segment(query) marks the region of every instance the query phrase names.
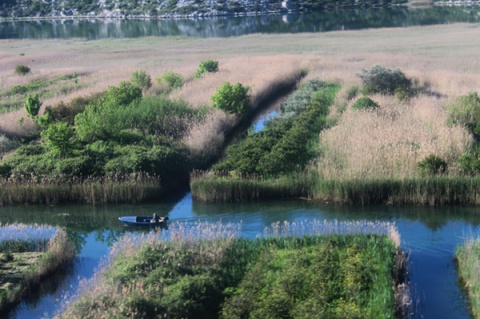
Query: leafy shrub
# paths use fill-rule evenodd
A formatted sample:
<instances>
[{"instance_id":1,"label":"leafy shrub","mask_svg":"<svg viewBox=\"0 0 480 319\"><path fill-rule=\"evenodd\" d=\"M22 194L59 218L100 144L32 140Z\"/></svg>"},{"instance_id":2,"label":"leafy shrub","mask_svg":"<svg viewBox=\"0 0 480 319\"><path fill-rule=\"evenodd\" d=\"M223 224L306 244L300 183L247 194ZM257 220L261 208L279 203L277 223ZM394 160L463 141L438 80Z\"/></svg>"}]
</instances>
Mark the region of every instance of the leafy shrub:
<instances>
[{"instance_id":1,"label":"leafy shrub","mask_svg":"<svg viewBox=\"0 0 480 319\"><path fill-rule=\"evenodd\" d=\"M145 72L147 71L136 71L132 73L130 81L132 85L137 87L141 89L141 90L145 90L149 89L152 85L151 77Z\"/></svg>"},{"instance_id":2,"label":"leafy shrub","mask_svg":"<svg viewBox=\"0 0 480 319\"><path fill-rule=\"evenodd\" d=\"M249 94L250 87L243 85L239 83L232 85L228 82L225 82L221 87L216 90L215 94L211 96L212 106L214 107L230 113L233 113L242 115L246 113L250 107L251 98Z\"/></svg>"},{"instance_id":3,"label":"leafy shrub","mask_svg":"<svg viewBox=\"0 0 480 319\"><path fill-rule=\"evenodd\" d=\"M361 110L375 109L380 107L379 104L374 101L368 97L360 97L352 106L352 108L356 109Z\"/></svg>"},{"instance_id":4,"label":"leafy shrub","mask_svg":"<svg viewBox=\"0 0 480 319\"><path fill-rule=\"evenodd\" d=\"M411 92L412 81L405 76L403 72L398 69L389 69L379 65L376 65L369 69L362 69L362 73L358 75L362 80L363 86L363 90L364 94L371 94L378 93L390 95L394 95L397 89L401 89L407 92Z\"/></svg>"},{"instance_id":5,"label":"leafy shrub","mask_svg":"<svg viewBox=\"0 0 480 319\"><path fill-rule=\"evenodd\" d=\"M477 148L472 151L465 154L461 156L458 160L458 164L461 171L466 174L472 175L480 173L480 149Z\"/></svg>"},{"instance_id":6,"label":"leafy shrub","mask_svg":"<svg viewBox=\"0 0 480 319\"><path fill-rule=\"evenodd\" d=\"M435 155L431 154L417 164L419 168L422 175L435 175L445 173L447 169L447 163L441 158Z\"/></svg>"},{"instance_id":7,"label":"leafy shrub","mask_svg":"<svg viewBox=\"0 0 480 319\"><path fill-rule=\"evenodd\" d=\"M38 94L31 95L29 94L26 99L26 101L24 105L28 116L33 119L36 119L38 115L42 103L40 102Z\"/></svg>"},{"instance_id":8,"label":"leafy shrub","mask_svg":"<svg viewBox=\"0 0 480 319\"><path fill-rule=\"evenodd\" d=\"M194 75L195 78L199 78L205 73L213 73L218 72L218 61L212 60L206 60L200 62L199 67Z\"/></svg>"},{"instance_id":9,"label":"leafy shrub","mask_svg":"<svg viewBox=\"0 0 480 319\"><path fill-rule=\"evenodd\" d=\"M15 69L14 73L20 75L24 75L28 74L31 70L28 66L22 65L17 65L15 68Z\"/></svg>"},{"instance_id":10,"label":"leafy shrub","mask_svg":"<svg viewBox=\"0 0 480 319\"><path fill-rule=\"evenodd\" d=\"M447 105L447 110L449 114L449 118L448 123L455 125L463 125L467 127L470 132L474 135L477 140L480 139L480 98L476 92L472 92L464 96L462 96L455 99Z\"/></svg>"},{"instance_id":11,"label":"leafy shrub","mask_svg":"<svg viewBox=\"0 0 480 319\"><path fill-rule=\"evenodd\" d=\"M166 71L168 72L164 72L157 80L157 83L160 85L166 84L169 88L170 89L175 89L180 88L183 84L183 78L180 74L170 71Z\"/></svg>"}]
</instances>

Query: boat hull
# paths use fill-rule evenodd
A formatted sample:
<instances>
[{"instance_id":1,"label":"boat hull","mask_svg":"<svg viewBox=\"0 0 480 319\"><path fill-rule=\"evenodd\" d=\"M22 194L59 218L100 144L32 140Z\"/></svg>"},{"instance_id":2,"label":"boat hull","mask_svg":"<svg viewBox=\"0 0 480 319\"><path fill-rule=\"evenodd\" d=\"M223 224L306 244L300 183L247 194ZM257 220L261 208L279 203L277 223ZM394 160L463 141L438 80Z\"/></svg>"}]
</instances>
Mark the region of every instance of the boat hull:
<instances>
[{"instance_id":1,"label":"boat hull","mask_svg":"<svg viewBox=\"0 0 480 319\"><path fill-rule=\"evenodd\" d=\"M121 222L126 225L133 226L166 226L168 218L169 217L162 217L159 222L151 222L152 218L153 217L133 216L123 216L118 218L120 222Z\"/></svg>"}]
</instances>

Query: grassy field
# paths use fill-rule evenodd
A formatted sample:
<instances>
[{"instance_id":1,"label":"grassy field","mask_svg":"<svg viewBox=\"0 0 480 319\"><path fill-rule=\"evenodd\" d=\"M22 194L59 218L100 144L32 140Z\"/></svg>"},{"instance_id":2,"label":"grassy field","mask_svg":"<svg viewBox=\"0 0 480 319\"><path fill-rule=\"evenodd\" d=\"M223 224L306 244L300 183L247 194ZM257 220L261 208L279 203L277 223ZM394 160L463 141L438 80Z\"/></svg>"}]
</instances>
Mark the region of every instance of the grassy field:
<instances>
[{"instance_id":1,"label":"grassy field","mask_svg":"<svg viewBox=\"0 0 480 319\"><path fill-rule=\"evenodd\" d=\"M218 86L225 81L239 82L252 86L254 96L259 96L275 82L290 76L302 68L310 71L307 78L319 78L325 81L339 82L346 89L353 85L358 85L360 80L356 75L360 70L378 64L388 67L401 69L407 76L416 78L423 83L428 82L433 90L441 93L447 97L457 96L479 89L480 83L477 73L480 63L477 52L480 42L478 24L455 24L450 25L419 27L400 29L385 29L304 34L250 35L241 37L204 39L183 37L171 37L128 39L108 39L88 41L82 39L52 40L0 40L0 92L41 79L53 79L76 73L80 75L77 80L82 89L62 93L61 89L55 96L45 99L43 106L54 105L61 101L105 90L109 86L128 79L134 70L148 70L153 79L166 71L172 70L181 74L187 83L175 96L185 98L193 104L208 103L210 97ZM26 115L23 110L0 115L0 133L18 134L33 128L27 119L20 127L18 120ZM217 59L220 63L220 72L201 81L191 81L199 62L206 59ZM24 76L14 75L15 65L26 65L32 69L31 73Z\"/></svg>"}]
</instances>

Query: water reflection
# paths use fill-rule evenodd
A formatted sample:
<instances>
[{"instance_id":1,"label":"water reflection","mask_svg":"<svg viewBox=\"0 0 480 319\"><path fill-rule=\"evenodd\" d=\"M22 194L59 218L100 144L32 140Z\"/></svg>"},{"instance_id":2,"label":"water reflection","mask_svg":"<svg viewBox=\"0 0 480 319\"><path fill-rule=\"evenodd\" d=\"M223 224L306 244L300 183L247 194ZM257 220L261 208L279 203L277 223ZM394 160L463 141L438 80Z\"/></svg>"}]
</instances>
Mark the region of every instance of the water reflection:
<instances>
[{"instance_id":1,"label":"water reflection","mask_svg":"<svg viewBox=\"0 0 480 319\"><path fill-rule=\"evenodd\" d=\"M418 8L399 6L395 7L360 9L350 9L315 12L300 14L252 16L242 17L219 17L192 19L164 20L125 20L103 19L21 21L7 22L0 22L0 39L26 38L37 39L64 38L84 38L89 39L112 38L130 38L150 36L182 36L205 37L225 37L245 35L255 33L281 33L322 32L338 30L355 30L369 28L398 27L405 27L419 25L445 24L459 22L465 22L472 23L480 21L479 10L478 6L469 7L465 6Z\"/></svg>"},{"instance_id":2,"label":"water reflection","mask_svg":"<svg viewBox=\"0 0 480 319\"><path fill-rule=\"evenodd\" d=\"M0 223L13 222L59 225L66 228L69 234L76 242L78 253L74 266L43 287L39 293L22 302L7 318L40 318L45 315L50 317L61 307L64 296L75 292L81 279L91 277L102 258L107 254L111 245L127 231L139 232L143 230L124 226L118 221L118 217L126 215L151 215L154 211L163 216L169 216L170 222L181 221L187 223L202 221L242 222L242 236L253 238L263 233L264 228L277 221L333 220L377 220L395 222L401 235L403 249L410 253L410 272L411 286L415 299L415 312L412 318L470 318L465 298L457 284L457 276L453 257L455 248L468 236L480 233L480 216L478 208L458 207L430 208L417 207L371 206L366 207L334 205L300 200L266 201L250 203L237 203L207 204L192 201L191 192L177 194L158 203L131 205L81 206L72 205L55 207L39 206L0 207Z\"/></svg>"}]
</instances>

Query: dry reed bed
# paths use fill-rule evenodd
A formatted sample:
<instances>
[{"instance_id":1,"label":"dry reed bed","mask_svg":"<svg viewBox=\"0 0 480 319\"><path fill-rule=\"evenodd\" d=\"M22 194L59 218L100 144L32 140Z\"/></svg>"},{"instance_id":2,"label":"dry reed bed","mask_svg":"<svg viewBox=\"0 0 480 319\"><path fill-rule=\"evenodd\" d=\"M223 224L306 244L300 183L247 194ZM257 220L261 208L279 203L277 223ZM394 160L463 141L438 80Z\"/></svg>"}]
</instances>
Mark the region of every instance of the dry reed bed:
<instances>
[{"instance_id":1,"label":"dry reed bed","mask_svg":"<svg viewBox=\"0 0 480 319\"><path fill-rule=\"evenodd\" d=\"M421 96L408 103L399 102L393 97L375 96L372 98L381 105L380 109L372 111L356 110L349 107L343 114L336 126L321 133L320 137L321 157L318 162L318 169L321 177L327 179L392 178L405 178L414 176L417 171L417 163L429 155L433 154L442 158L448 163L451 172L455 172L455 162L472 143L472 136L461 126L448 127L447 122L447 114L441 107L443 102L429 96Z\"/></svg>"},{"instance_id":2,"label":"dry reed bed","mask_svg":"<svg viewBox=\"0 0 480 319\"><path fill-rule=\"evenodd\" d=\"M170 37L127 39L107 39L92 41L77 39L59 40L0 40L2 51L0 58L0 90L27 81L29 76L23 78L12 74L16 64L24 64L32 68L32 77L58 76L75 72L87 75L82 80L89 86L85 89L45 101L44 105L53 105L62 100L68 100L76 96L95 93L129 78L134 70L147 70L154 78L166 71L180 72L187 80L191 79L200 60L219 59L221 71L232 72L227 78L240 82L241 78L234 73L254 68L257 74L267 75L274 69L288 68L294 65L308 68L310 77L317 77L327 81L338 81L346 87L360 83L355 75L363 68L378 64L391 68L399 68L410 77L416 77L422 83L429 82L433 89L448 96L455 96L480 89L478 48L480 44L480 31L475 24L456 24L450 25L419 27L400 29L385 29L320 33L269 35L251 35L239 37L202 39L182 37ZM22 111L0 116L0 132L17 133L27 129L26 125L19 127L18 119L26 114ZM261 90L261 85L252 80L253 90ZM202 93L201 101L207 100L201 91L194 91ZM209 87L206 82L201 87ZM190 95L185 91L184 96Z\"/></svg>"}]
</instances>

